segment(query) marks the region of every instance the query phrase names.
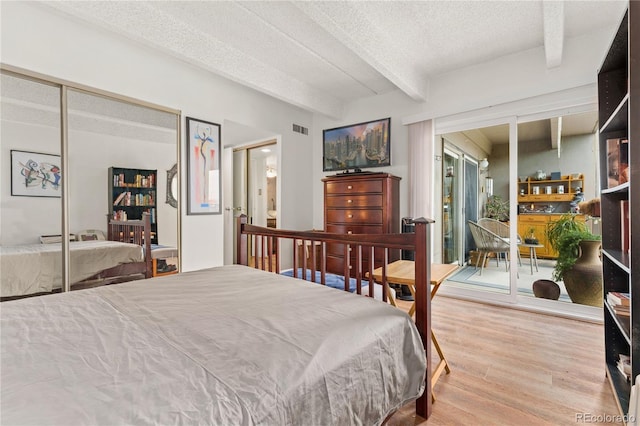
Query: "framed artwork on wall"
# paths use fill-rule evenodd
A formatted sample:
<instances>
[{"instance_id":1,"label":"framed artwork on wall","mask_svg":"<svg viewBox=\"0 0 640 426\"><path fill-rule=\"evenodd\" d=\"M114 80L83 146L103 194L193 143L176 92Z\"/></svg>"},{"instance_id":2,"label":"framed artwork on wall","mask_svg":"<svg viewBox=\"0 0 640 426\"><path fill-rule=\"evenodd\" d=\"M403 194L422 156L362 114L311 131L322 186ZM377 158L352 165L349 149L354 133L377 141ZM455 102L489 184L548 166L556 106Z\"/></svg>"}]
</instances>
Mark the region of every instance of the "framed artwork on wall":
<instances>
[{"instance_id":1,"label":"framed artwork on wall","mask_svg":"<svg viewBox=\"0 0 640 426\"><path fill-rule=\"evenodd\" d=\"M221 214L221 125L193 118L186 117L187 157L187 215L212 214Z\"/></svg>"},{"instance_id":2,"label":"framed artwork on wall","mask_svg":"<svg viewBox=\"0 0 640 426\"><path fill-rule=\"evenodd\" d=\"M61 162L61 157L57 155L15 150L11 150L11 196L18 196L45 197L61 197L61 181L62 177Z\"/></svg>"}]
</instances>

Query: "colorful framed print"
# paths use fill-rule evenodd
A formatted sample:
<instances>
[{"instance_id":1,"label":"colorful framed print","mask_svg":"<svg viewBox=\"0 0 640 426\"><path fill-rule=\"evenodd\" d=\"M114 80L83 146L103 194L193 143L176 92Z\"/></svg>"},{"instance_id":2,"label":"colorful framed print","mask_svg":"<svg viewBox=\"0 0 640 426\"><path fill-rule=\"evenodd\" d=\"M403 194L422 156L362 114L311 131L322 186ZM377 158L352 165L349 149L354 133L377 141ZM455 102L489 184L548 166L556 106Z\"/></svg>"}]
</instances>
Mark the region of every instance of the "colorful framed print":
<instances>
[{"instance_id":1,"label":"colorful framed print","mask_svg":"<svg viewBox=\"0 0 640 426\"><path fill-rule=\"evenodd\" d=\"M187 215L211 214L221 214L221 126L218 124L192 118L186 116L187 158Z\"/></svg>"},{"instance_id":2,"label":"colorful framed print","mask_svg":"<svg viewBox=\"0 0 640 426\"><path fill-rule=\"evenodd\" d=\"M61 184L62 178L61 157L57 155L15 150L11 150L11 196L18 196L45 197L61 197Z\"/></svg>"}]
</instances>

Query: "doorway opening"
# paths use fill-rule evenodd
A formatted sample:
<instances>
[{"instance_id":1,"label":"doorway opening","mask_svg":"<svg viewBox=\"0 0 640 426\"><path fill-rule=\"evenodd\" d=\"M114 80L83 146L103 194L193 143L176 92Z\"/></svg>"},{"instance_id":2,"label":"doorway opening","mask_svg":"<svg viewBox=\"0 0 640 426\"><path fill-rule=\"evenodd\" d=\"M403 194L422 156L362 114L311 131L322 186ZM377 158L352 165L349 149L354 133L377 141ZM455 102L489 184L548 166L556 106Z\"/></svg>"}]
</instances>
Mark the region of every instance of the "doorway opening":
<instances>
[{"instance_id":1,"label":"doorway opening","mask_svg":"<svg viewBox=\"0 0 640 426\"><path fill-rule=\"evenodd\" d=\"M276 228L278 219L278 163L277 142L275 138L249 146L236 148L233 151L233 186L234 236L236 232L236 218L241 214L246 214L248 223L259 226ZM234 238L234 246L233 263L237 262L235 246L236 242Z\"/></svg>"}]
</instances>

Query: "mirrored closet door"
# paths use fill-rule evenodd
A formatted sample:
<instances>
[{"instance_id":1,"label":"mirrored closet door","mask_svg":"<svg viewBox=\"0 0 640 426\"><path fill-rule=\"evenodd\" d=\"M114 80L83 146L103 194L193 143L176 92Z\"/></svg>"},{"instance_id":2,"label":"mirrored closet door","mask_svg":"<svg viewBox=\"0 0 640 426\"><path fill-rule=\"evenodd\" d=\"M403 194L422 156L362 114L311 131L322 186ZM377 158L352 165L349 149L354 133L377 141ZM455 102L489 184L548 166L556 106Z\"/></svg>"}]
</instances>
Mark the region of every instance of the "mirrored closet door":
<instances>
[{"instance_id":1,"label":"mirrored closet door","mask_svg":"<svg viewBox=\"0 0 640 426\"><path fill-rule=\"evenodd\" d=\"M0 153L2 176L0 238L2 253L2 299L86 288L173 273L180 269L179 260L179 150L180 112L174 110L29 72L3 67ZM147 216L149 220L147 234L138 231ZM11 279L9 272L14 269L27 278ZM109 222L120 224L116 231L109 233ZM112 241L124 244L114 251ZM45 259L42 265L33 259Z\"/></svg>"},{"instance_id":2,"label":"mirrored closet door","mask_svg":"<svg viewBox=\"0 0 640 426\"><path fill-rule=\"evenodd\" d=\"M2 73L0 92L0 158L1 162L0 193L0 271L0 296L4 300L28 294L49 292L54 288L60 288L62 281L62 257L60 253L62 214L61 204L62 188L60 87L9 73ZM34 258L42 259L48 264L46 269L40 269ZM19 261L13 261L20 253L24 253Z\"/></svg>"}]
</instances>

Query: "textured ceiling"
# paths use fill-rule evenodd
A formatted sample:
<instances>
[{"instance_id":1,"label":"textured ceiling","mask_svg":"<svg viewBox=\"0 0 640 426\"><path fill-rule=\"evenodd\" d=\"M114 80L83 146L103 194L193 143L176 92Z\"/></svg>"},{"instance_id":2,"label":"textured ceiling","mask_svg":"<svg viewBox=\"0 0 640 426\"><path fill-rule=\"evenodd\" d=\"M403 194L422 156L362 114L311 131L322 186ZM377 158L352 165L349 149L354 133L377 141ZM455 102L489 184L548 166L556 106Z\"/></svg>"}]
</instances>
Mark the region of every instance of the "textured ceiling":
<instances>
[{"instance_id":1,"label":"textured ceiling","mask_svg":"<svg viewBox=\"0 0 640 426\"><path fill-rule=\"evenodd\" d=\"M417 102L428 97L429 80L435 76L529 49L544 47L546 66L549 70L562 62L563 55L568 55L565 40L605 29L615 30L626 6L626 1L537 1L157 1L60 1L35 3L93 26L97 26L299 107L333 117L340 117L345 104L353 100L399 89ZM144 109L98 98L77 96L73 101L70 122L79 129L99 131L125 137L131 133L140 138L175 143L175 118L169 114L152 114ZM2 82L3 119L37 116L40 123L58 124L56 91L19 82L13 87ZM225 146L271 136L230 122L225 125ZM597 119L593 114L564 118L563 134L591 133ZM521 139L549 137L551 123L534 123L519 130ZM503 143L508 134L501 129L486 129L485 137L493 143Z\"/></svg>"},{"instance_id":2,"label":"textured ceiling","mask_svg":"<svg viewBox=\"0 0 640 426\"><path fill-rule=\"evenodd\" d=\"M529 49L544 47L547 69L562 64L563 55L568 55L565 39L616 27L625 9L625 1L539 1L149 1L66 1L44 2L47 6L93 25L100 26L128 38L165 52L199 67L308 110L340 118L345 102L398 89L417 101L427 99L430 79L437 75Z\"/></svg>"}]
</instances>

